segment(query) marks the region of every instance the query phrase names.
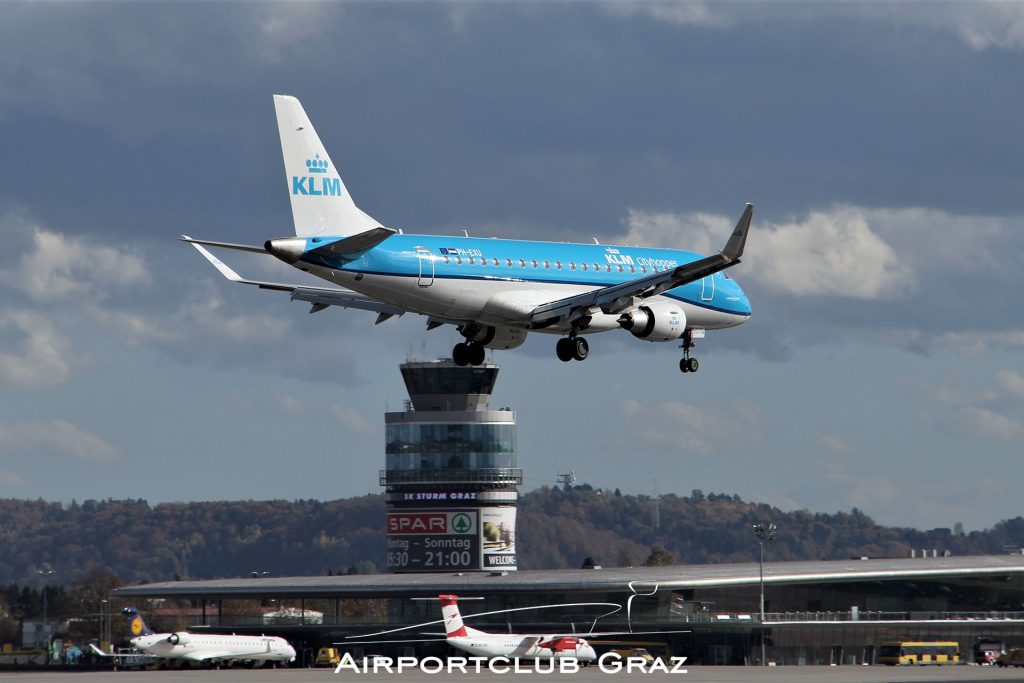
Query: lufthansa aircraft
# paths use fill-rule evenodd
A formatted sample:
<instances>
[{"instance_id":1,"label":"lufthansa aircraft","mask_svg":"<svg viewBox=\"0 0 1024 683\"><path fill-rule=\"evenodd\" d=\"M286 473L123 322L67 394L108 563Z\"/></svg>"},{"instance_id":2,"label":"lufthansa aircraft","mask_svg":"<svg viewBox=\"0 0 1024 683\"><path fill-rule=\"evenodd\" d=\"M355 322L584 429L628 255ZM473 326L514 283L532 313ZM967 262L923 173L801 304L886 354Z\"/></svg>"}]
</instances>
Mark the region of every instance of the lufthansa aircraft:
<instances>
[{"instance_id":1,"label":"lufthansa aircraft","mask_svg":"<svg viewBox=\"0 0 1024 683\"><path fill-rule=\"evenodd\" d=\"M586 335L621 328L646 342L682 342L681 371L697 372L699 362L689 354L695 339L703 338L705 331L736 326L748 320L752 310L744 291L724 271L740 262L754 209L749 203L721 253L705 257L688 251L619 245L581 244L407 234L383 226L356 206L298 99L275 94L274 100L296 235L267 240L262 247L181 237L201 252L228 280L291 293L291 299L312 304L311 313L333 306L378 312L377 323L411 312L426 316L428 330L451 323L466 340L454 346L451 357L458 365L479 365L485 360L485 349L511 349L521 345L530 331L559 335L555 353L561 361L584 360L590 351ZM246 280L208 251L203 245L270 254L297 268L333 283L331 288Z\"/></svg>"},{"instance_id":2,"label":"lufthansa aircraft","mask_svg":"<svg viewBox=\"0 0 1024 683\"><path fill-rule=\"evenodd\" d=\"M228 661L252 661L258 665L268 662L291 662L297 657L294 649L285 639L274 636L247 636L211 634L195 634L186 632L156 633L148 628L135 608L126 608L122 611L128 620L132 646L146 655L213 664Z\"/></svg>"}]
</instances>

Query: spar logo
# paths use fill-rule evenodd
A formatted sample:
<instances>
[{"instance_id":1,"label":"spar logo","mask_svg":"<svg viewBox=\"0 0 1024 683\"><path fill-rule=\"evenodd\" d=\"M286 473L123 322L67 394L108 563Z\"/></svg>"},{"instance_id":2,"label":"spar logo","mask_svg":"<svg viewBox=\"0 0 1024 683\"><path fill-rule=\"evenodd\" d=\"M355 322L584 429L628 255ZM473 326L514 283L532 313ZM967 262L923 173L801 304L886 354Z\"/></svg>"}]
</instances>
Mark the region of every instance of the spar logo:
<instances>
[{"instance_id":1,"label":"spar logo","mask_svg":"<svg viewBox=\"0 0 1024 683\"><path fill-rule=\"evenodd\" d=\"M388 513L387 518L387 533L391 535L414 534L473 534L476 528L473 516L466 512L423 512L421 513Z\"/></svg>"},{"instance_id":2,"label":"spar logo","mask_svg":"<svg viewBox=\"0 0 1024 683\"><path fill-rule=\"evenodd\" d=\"M341 196L342 190L340 178L336 177L327 177L330 165L328 161L322 159L317 153L314 157L305 161L308 175L302 176L292 176L292 194L308 196Z\"/></svg>"},{"instance_id":3,"label":"spar logo","mask_svg":"<svg viewBox=\"0 0 1024 683\"><path fill-rule=\"evenodd\" d=\"M453 516L451 522L452 531L462 534L469 533L472 528L472 522L468 514L460 513Z\"/></svg>"}]
</instances>

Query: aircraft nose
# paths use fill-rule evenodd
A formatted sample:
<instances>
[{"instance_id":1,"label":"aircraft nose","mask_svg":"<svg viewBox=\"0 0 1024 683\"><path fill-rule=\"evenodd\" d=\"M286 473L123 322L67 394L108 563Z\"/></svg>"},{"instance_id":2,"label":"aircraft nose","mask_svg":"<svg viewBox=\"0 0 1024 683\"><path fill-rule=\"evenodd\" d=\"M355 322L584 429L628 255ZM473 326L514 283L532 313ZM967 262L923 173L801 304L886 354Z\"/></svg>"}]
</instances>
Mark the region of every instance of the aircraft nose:
<instances>
[{"instance_id":1,"label":"aircraft nose","mask_svg":"<svg viewBox=\"0 0 1024 683\"><path fill-rule=\"evenodd\" d=\"M737 283L733 282L734 291L729 293L728 300L732 305L732 310L737 314L746 316L750 316L752 312L751 304L746 294L743 290Z\"/></svg>"},{"instance_id":2,"label":"aircraft nose","mask_svg":"<svg viewBox=\"0 0 1024 683\"><path fill-rule=\"evenodd\" d=\"M752 309L749 300L746 295L741 293L738 309L741 314L748 316L752 315Z\"/></svg>"}]
</instances>

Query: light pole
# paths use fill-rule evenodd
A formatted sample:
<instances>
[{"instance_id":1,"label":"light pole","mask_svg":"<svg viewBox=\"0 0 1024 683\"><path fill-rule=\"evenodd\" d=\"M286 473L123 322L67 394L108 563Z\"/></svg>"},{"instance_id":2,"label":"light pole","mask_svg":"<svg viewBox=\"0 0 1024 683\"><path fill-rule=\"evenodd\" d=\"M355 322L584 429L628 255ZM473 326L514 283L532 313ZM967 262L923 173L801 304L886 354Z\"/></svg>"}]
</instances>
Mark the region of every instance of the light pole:
<instances>
[{"instance_id":1,"label":"light pole","mask_svg":"<svg viewBox=\"0 0 1024 683\"><path fill-rule=\"evenodd\" d=\"M48 621L47 584L44 578L43 589L43 603L44 601L43 628L44 636L47 642L47 659L49 656L49 638ZM57 571L53 569L48 569L46 570L37 570L37 574L45 577L53 574Z\"/></svg>"},{"instance_id":2,"label":"light pole","mask_svg":"<svg viewBox=\"0 0 1024 683\"><path fill-rule=\"evenodd\" d=\"M108 609L107 611L108 601L105 599L101 599L100 604L100 647L103 648L107 647L106 644L110 641L107 637Z\"/></svg>"},{"instance_id":3,"label":"light pole","mask_svg":"<svg viewBox=\"0 0 1024 683\"><path fill-rule=\"evenodd\" d=\"M754 532L759 544L760 551L759 574L760 596L761 652L762 666L766 666L765 635L764 623L765 619L764 576L764 545L766 541L771 541L775 536L777 529L776 523L759 523L753 525Z\"/></svg>"}]
</instances>

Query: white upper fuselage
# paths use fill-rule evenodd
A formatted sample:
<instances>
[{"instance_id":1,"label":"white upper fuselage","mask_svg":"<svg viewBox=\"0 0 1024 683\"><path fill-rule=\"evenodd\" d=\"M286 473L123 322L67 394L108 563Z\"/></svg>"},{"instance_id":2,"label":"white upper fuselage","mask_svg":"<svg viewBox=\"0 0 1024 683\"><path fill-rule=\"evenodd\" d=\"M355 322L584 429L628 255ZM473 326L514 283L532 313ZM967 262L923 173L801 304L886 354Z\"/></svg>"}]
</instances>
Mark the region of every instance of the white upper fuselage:
<instances>
[{"instance_id":1,"label":"white upper fuselage","mask_svg":"<svg viewBox=\"0 0 1024 683\"><path fill-rule=\"evenodd\" d=\"M154 633L149 635L138 636L131 639L131 644L141 652L160 657L184 659L195 661L218 660L242 660L293 661L296 655L294 648L283 638L272 636L238 636L240 635ZM172 636L179 636L180 642L174 643Z\"/></svg>"},{"instance_id":2,"label":"white upper fuselage","mask_svg":"<svg viewBox=\"0 0 1024 683\"><path fill-rule=\"evenodd\" d=\"M293 265L342 286L413 311L443 319L472 321L492 325L520 326L534 308L545 303L671 269L701 258L697 253L670 249L421 235L393 235L376 246L348 260L312 251L343 238L322 236L293 239L305 239L305 254ZM748 319L751 311L747 297L736 282L720 272L650 298L648 302L667 299L683 307L688 328L717 329L738 325ZM619 328L617 315L597 314L582 334ZM538 330L562 335L568 327L567 322Z\"/></svg>"},{"instance_id":3,"label":"white upper fuselage","mask_svg":"<svg viewBox=\"0 0 1024 683\"><path fill-rule=\"evenodd\" d=\"M565 637L556 634L540 635L492 634L471 630L469 635L456 637L449 636L446 641L453 647L477 656L528 659L572 658L584 662L596 661L597 656L592 646L583 638L575 638L575 647L560 650L554 647L542 647L540 643L551 643Z\"/></svg>"}]
</instances>

